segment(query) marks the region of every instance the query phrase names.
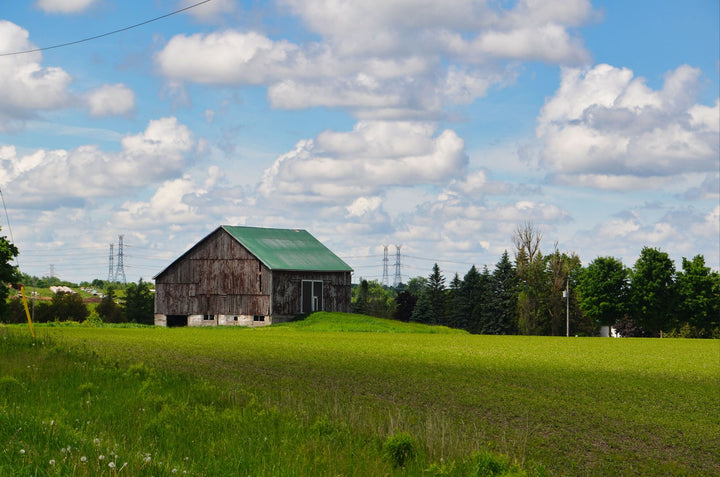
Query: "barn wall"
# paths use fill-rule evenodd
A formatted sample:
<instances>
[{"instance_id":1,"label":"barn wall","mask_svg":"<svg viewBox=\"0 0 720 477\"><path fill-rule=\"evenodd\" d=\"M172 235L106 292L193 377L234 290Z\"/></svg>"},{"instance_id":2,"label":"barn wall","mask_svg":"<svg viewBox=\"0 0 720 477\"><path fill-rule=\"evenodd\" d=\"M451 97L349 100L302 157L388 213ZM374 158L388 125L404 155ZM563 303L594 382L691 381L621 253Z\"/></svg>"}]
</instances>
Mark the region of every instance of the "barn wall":
<instances>
[{"instance_id":1,"label":"barn wall","mask_svg":"<svg viewBox=\"0 0 720 477\"><path fill-rule=\"evenodd\" d=\"M256 258L224 230L219 229L198 244L156 278L155 313L166 315L220 315L242 316L270 315L270 271Z\"/></svg>"},{"instance_id":2,"label":"barn wall","mask_svg":"<svg viewBox=\"0 0 720 477\"><path fill-rule=\"evenodd\" d=\"M272 276L273 284L273 306L272 310L273 320L295 316L301 313L302 307L301 299L302 295L302 280L308 280L323 281L323 311L329 311L350 312L351 280L350 272L310 272L274 271Z\"/></svg>"}]
</instances>

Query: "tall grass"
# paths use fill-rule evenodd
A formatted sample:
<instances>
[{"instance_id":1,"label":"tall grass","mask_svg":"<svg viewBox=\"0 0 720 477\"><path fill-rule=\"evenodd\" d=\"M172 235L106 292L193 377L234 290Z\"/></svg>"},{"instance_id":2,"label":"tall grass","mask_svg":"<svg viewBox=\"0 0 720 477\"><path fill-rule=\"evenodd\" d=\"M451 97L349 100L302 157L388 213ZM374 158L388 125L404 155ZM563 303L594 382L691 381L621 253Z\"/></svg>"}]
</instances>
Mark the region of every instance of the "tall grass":
<instances>
[{"instance_id":1,"label":"tall grass","mask_svg":"<svg viewBox=\"0 0 720 477\"><path fill-rule=\"evenodd\" d=\"M475 336L465 334L405 332L359 333L320 330L345 326L366 331L383 329L383 322L371 322L363 329L352 316L344 326L333 316L266 329L44 328L34 346L18 327L0 329L0 475L161 475L186 472L192 475L475 475L481 468L509 472L548 473L568 475L709 475L718 470L720 350L716 342L705 340L651 340ZM388 457L387 441L396 435L407 435L413 447L401 466Z\"/></svg>"}]
</instances>

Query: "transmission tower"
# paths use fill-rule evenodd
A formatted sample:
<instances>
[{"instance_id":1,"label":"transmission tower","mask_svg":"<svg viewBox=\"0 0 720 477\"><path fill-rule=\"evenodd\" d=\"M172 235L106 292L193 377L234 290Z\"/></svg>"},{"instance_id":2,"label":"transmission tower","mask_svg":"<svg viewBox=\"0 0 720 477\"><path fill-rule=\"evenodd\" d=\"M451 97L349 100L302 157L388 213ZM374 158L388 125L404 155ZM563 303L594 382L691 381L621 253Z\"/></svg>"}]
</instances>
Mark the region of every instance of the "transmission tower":
<instances>
[{"instance_id":1,"label":"transmission tower","mask_svg":"<svg viewBox=\"0 0 720 477\"><path fill-rule=\"evenodd\" d=\"M396 252L395 271L393 287L397 287L402 282L401 273L401 245L396 245Z\"/></svg>"},{"instance_id":2,"label":"transmission tower","mask_svg":"<svg viewBox=\"0 0 720 477\"><path fill-rule=\"evenodd\" d=\"M125 284L126 282L126 278L124 269L123 256L123 241L124 235L119 235L117 268L115 275L115 281L118 282L120 281L120 277L122 277L122 283Z\"/></svg>"},{"instance_id":3,"label":"transmission tower","mask_svg":"<svg viewBox=\"0 0 720 477\"><path fill-rule=\"evenodd\" d=\"M109 260L108 277L107 281L110 282L114 281L113 280L114 266L114 244L110 242L109 247Z\"/></svg>"},{"instance_id":4,"label":"transmission tower","mask_svg":"<svg viewBox=\"0 0 720 477\"><path fill-rule=\"evenodd\" d=\"M54 278L55 276L55 266L54 264L50 264L50 271L49 273L51 278Z\"/></svg>"},{"instance_id":5,"label":"transmission tower","mask_svg":"<svg viewBox=\"0 0 720 477\"><path fill-rule=\"evenodd\" d=\"M388 255L388 251L389 245L384 245L383 264L383 269L382 284L386 286L389 285L389 281L388 264L389 260Z\"/></svg>"}]
</instances>

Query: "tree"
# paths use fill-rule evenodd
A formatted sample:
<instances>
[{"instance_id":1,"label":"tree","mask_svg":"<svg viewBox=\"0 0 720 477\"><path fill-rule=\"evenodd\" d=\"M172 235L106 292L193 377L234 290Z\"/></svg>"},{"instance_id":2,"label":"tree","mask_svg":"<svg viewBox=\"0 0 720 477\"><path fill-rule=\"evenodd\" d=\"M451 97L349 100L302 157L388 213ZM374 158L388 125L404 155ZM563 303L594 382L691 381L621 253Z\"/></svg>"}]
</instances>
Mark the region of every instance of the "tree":
<instances>
[{"instance_id":1,"label":"tree","mask_svg":"<svg viewBox=\"0 0 720 477\"><path fill-rule=\"evenodd\" d=\"M53 296L51 303L47 312L47 321L53 320L58 321L75 321L79 322L83 321L88 317L90 313L81 296L76 293L67 293L59 292Z\"/></svg>"},{"instance_id":2,"label":"tree","mask_svg":"<svg viewBox=\"0 0 720 477\"><path fill-rule=\"evenodd\" d=\"M367 280L361 279L359 286L353 290L353 295L354 295L351 299L351 308L354 313L363 314L367 314L368 308L369 285Z\"/></svg>"},{"instance_id":3,"label":"tree","mask_svg":"<svg viewBox=\"0 0 720 477\"><path fill-rule=\"evenodd\" d=\"M718 327L720 318L720 274L705 266L705 258L701 255L696 255L692 260L682 259L682 265L683 271L678 274L676 283L679 302L678 310L681 320L697 330L699 336L710 337L713 329Z\"/></svg>"},{"instance_id":4,"label":"tree","mask_svg":"<svg viewBox=\"0 0 720 477\"><path fill-rule=\"evenodd\" d=\"M484 314L483 326L480 332L484 334L511 334L517 332L516 312L518 289L518 280L516 272L509 258L509 253L505 251L496 265L488 283L488 290L486 294L488 302Z\"/></svg>"},{"instance_id":5,"label":"tree","mask_svg":"<svg viewBox=\"0 0 720 477\"><path fill-rule=\"evenodd\" d=\"M109 287L106 294L103 297L95 310L103 322L110 323L119 323L124 321L124 317L122 312L122 308L115 302L115 295L113 287Z\"/></svg>"},{"instance_id":6,"label":"tree","mask_svg":"<svg viewBox=\"0 0 720 477\"><path fill-rule=\"evenodd\" d=\"M17 247L4 236L0 237L0 316L4 319L7 308L7 299L9 295L9 291L8 284L14 284L18 282L20 278L20 274L16 266L11 263L19 254Z\"/></svg>"},{"instance_id":7,"label":"tree","mask_svg":"<svg viewBox=\"0 0 720 477\"><path fill-rule=\"evenodd\" d=\"M404 290L397 295L396 300L396 307L394 315L394 319L406 322L411 320L413 310L414 310L418 297L407 290Z\"/></svg>"},{"instance_id":8,"label":"tree","mask_svg":"<svg viewBox=\"0 0 720 477\"><path fill-rule=\"evenodd\" d=\"M654 248L644 247L631 273L631 306L633 321L653 335L658 336L662 330L668 331L673 328L675 324L673 320L676 302L676 292L674 279L675 269L673 262L666 253Z\"/></svg>"},{"instance_id":9,"label":"tree","mask_svg":"<svg viewBox=\"0 0 720 477\"><path fill-rule=\"evenodd\" d=\"M128 284L126 289L125 306L125 315L127 320L141 324L154 324L154 296L150 288L150 284L140 279L137 284L133 283Z\"/></svg>"},{"instance_id":10,"label":"tree","mask_svg":"<svg viewBox=\"0 0 720 477\"><path fill-rule=\"evenodd\" d=\"M614 326L628 311L628 278L629 272L620 260L610 257L596 257L581 273L576 287L579 294L579 306L583 313L595 322L595 326Z\"/></svg>"},{"instance_id":11,"label":"tree","mask_svg":"<svg viewBox=\"0 0 720 477\"><path fill-rule=\"evenodd\" d=\"M444 283L445 279L440 272L439 266L435 262L432 273L428 276L427 283L420 295L412 314L412 320L418 322L428 324L438 324L443 322L445 309L445 290Z\"/></svg>"},{"instance_id":12,"label":"tree","mask_svg":"<svg viewBox=\"0 0 720 477\"><path fill-rule=\"evenodd\" d=\"M535 228L531 222L526 222L522 227L518 226L512 240L516 247L515 257L516 263L515 267L519 280L519 288L517 308L518 314L518 331L522 334L536 335L541 334L548 334L550 330L549 318L544 304L544 300L548 293L547 286L548 282L547 275L547 263L539 248L542 237L541 232Z\"/></svg>"},{"instance_id":13,"label":"tree","mask_svg":"<svg viewBox=\"0 0 720 477\"><path fill-rule=\"evenodd\" d=\"M473 265L466 274L461 282L457 291L451 302L448 312L448 324L453 327L468 330L470 329L470 322L473 310L476 304L477 299L481 292L481 276L474 265Z\"/></svg>"}]
</instances>

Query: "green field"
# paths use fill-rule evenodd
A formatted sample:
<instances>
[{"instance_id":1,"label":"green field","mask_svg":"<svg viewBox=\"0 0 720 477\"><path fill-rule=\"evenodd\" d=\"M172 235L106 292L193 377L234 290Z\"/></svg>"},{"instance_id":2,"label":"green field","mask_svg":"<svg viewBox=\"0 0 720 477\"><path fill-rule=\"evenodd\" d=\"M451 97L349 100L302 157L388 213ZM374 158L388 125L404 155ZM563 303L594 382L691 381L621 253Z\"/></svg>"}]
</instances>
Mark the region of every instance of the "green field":
<instances>
[{"instance_id":1,"label":"green field","mask_svg":"<svg viewBox=\"0 0 720 477\"><path fill-rule=\"evenodd\" d=\"M720 344L715 340L567 338L471 335L444 328L431 328L351 315L316 314L301 322L256 329L224 328L122 328L36 327L37 342L30 340L26 326L0 326L0 475L361 475L490 475L488 470L507 468L529 475L719 475L720 469ZM401 467L388 451L393 438L405 440L410 451Z\"/></svg>"}]
</instances>

